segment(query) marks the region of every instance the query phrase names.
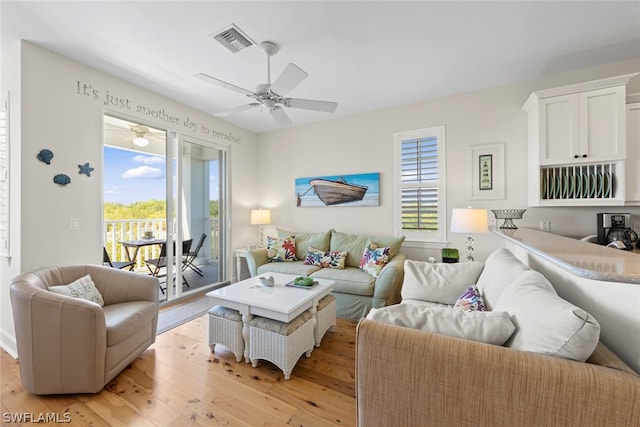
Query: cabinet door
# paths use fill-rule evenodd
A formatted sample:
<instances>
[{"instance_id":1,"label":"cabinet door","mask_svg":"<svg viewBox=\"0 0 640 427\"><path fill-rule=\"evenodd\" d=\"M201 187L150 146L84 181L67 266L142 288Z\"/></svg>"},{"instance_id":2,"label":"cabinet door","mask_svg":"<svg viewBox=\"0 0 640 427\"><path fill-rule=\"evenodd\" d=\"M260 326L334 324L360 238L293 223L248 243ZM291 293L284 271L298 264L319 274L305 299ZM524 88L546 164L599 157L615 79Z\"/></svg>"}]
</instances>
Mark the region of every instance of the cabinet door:
<instances>
[{"instance_id":1,"label":"cabinet door","mask_svg":"<svg viewBox=\"0 0 640 427\"><path fill-rule=\"evenodd\" d=\"M640 102L627 104L627 144L626 179L627 202L640 202Z\"/></svg>"},{"instance_id":2,"label":"cabinet door","mask_svg":"<svg viewBox=\"0 0 640 427\"><path fill-rule=\"evenodd\" d=\"M625 86L620 86L590 91L580 94L580 137L579 152L575 153L581 161L601 161L624 160L626 153L625 147L626 143L625 118Z\"/></svg>"},{"instance_id":3,"label":"cabinet door","mask_svg":"<svg viewBox=\"0 0 640 427\"><path fill-rule=\"evenodd\" d=\"M559 164L576 161L574 157L579 151L579 96L573 93L572 95L558 96L539 100L539 113L540 164Z\"/></svg>"}]
</instances>

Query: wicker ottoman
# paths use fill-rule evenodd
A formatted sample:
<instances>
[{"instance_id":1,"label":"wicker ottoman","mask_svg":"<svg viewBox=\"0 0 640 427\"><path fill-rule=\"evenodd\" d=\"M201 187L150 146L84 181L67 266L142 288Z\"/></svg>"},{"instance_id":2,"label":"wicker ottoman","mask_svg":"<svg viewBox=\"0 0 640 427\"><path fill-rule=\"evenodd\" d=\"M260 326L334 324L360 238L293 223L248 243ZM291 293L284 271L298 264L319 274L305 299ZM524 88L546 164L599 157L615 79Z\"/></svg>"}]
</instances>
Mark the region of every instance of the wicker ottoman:
<instances>
[{"instance_id":1,"label":"wicker ottoman","mask_svg":"<svg viewBox=\"0 0 640 427\"><path fill-rule=\"evenodd\" d=\"M315 329L315 346L319 347L322 339L327 330L334 331L336 323L336 297L330 294L319 300L317 307L317 323Z\"/></svg>"},{"instance_id":2,"label":"wicker ottoman","mask_svg":"<svg viewBox=\"0 0 640 427\"><path fill-rule=\"evenodd\" d=\"M236 310L217 305L213 307L208 311L209 315L209 345L213 353L216 344L221 344L229 348L234 354L238 362L242 361L244 349L244 342L242 334L243 323L241 314Z\"/></svg>"},{"instance_id":3,"label":"wicker ottoman","mask_svg":"<svg viewBox=\"0 0 640 427\"><path fill-rule=\"evenodd\" d=\"M250 323L249 356L253 367L256 367L259 359L270 361L283 371L285 380L289 379L294 366L304 352L309 358L314 347L314 326L315 322L311 310L307 310L290 322L286 323L258 316L252 319Z\"/></svg>"}]
</instances>

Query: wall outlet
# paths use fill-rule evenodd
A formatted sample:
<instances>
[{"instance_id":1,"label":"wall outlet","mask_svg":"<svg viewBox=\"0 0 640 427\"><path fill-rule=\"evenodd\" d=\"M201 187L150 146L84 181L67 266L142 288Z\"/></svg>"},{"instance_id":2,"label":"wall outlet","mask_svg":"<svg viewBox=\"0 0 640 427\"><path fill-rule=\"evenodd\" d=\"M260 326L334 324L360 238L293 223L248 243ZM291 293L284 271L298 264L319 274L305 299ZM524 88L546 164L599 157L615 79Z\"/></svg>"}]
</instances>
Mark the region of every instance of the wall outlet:
<instances>
[{"instance_id":1,"label":"wall outlet","mask_svg":"<svg viewBox=\"0 0 640 427\"><path fill-rule=\"evenodd\" d=\"M540 221L540 230L545 232L549 232L550 230L550 221Z\"/></svg>"}]
</instances>

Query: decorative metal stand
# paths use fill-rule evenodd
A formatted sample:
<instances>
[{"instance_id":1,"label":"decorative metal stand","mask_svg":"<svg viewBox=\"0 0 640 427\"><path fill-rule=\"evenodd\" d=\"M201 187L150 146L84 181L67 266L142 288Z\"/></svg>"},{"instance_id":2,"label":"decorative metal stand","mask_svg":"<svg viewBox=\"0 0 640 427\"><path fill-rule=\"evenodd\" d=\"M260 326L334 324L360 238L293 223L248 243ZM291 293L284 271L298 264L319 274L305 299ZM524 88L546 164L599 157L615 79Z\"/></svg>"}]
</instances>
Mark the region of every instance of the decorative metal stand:
<instances>
[{"instance_id":1,"label":"decorative metal stand","mask_svg":"<svg viewBox=\"0 0 640 427\"><path fill-rule=\"evenodd\" d=\"M513 219L521 219L526 209L497 209L492 211L497 219L505 219L504 223L498 228L505 229L517 229L516 225L513 223Z\"/></svg>"}]
</instances>

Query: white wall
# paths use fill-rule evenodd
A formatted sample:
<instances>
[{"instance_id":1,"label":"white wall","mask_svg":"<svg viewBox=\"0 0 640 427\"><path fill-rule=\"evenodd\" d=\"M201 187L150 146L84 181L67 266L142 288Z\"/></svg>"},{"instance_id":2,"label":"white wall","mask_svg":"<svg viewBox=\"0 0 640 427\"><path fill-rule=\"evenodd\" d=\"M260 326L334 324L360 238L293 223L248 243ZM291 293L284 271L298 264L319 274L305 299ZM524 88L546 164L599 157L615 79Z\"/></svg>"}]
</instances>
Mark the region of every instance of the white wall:
<instances>
[{"instance_id":1,"label":"white wall","mask_svg":"<svg viewBox=\"0 0 640 427\"><path fill-rule=\"evenodd\" d=\"M21 46L21 87L14 92L21 95L21 133L11 135L11 150L20 157L12 160L12 190L20 193L19 208L13 206L11 246L12 261L2 272L2 327L3 347L12 347L13 326L7 290L9 279L21 272L48 265L101 262L102 227L102 194L103 112L125 113L157 128L172 130L195 137L202 141L230 146L231 196L231 218L247 218L225 225L232 238L230 246L244 245L253 230L248 224L249 212L257 197L255 186L255 134L236 127L203 113L52 53L24 41ZM138 105L147 107L152 111L161 111L179 119L171 123L157 115L149 115L138 111ZM38 161L36 156L43 147L52 150L55 155L50 166ZM52 182L53 176L61 172L72 178L69 185L61 187ZM78 173L78 165L88 162L95 168L90 177ZM124 101L117 105L104 105L107 93ZM80 228L77 232L69 230L69 218L79 218ZM201 124L196 131L190 131L183 123L187 119ZM235 272L233 258L226 263L230 275ZM210 131L204 132L202 124Z\"/></svg>"},{"instance_id":2,"label":"white wall","mask_svg":"<svg viewBox=\"0 0 640 427\"><path fill-rule=\"evenodd\" d=\"M551 221L551 231L562 235L581 236L595 234L596 213L604 211L631 212L640 223L640 207L599 208L527 208L527 122L526 114L521 108L532 90L640 71L638 59L556 76L442 98L421 103L262 134L258 136L258 156L260 160L259 205L272 209L272 225L265 230L273 232L274 227L303 231L320 231L332 228L345 232L393 235L393 133L400 131L439 125L446 126L447 208L449 218L451 208L470 206L489 209L504 208L526 208L523 220L516 220L517 226L538 227L541 220ZM294 178L347 173L381 172L380 207L295 207ZM502 200L471 200L471 162L470 145L505 142L506 199ZM476 236L476 258L481 259L501 244L493 235ZM405 246L403 250L412 259L423 259L433 255L439 260L440 248L422 249ZM460 249L463 254L465 236L449 233L449 245ZM640 78L635 80L629 90L640 93Z\"/></svg>"}]
</instances>

